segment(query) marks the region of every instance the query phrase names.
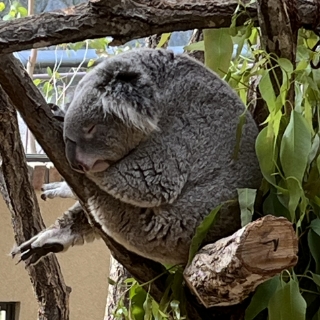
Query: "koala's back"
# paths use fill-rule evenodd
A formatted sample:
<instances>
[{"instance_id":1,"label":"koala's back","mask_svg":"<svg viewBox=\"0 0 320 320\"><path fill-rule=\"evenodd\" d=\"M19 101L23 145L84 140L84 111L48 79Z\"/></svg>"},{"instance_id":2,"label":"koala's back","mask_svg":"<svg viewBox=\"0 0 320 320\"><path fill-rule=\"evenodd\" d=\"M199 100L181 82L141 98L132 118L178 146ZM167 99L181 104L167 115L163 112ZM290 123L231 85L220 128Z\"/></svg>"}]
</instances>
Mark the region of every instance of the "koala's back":
<instances>
[{"instance_id":1,"label":"koala's back","mask_svg":"<svg viewBox=\"0 0 320 320\"><path fill-rule=\"evenodd\" d=\"M216 75L199 63L182 54L170 61L162 68L170 71L163 72L159 67L159 92L157 96L159 100L154 102L161 110L158 123L159 131L154 131L150 137L108 171L126 175L127 183L133 188L137 175L142 177L140 182L144 187L139 186L146 194L151 193L148 186L157 184L159 190L163 189L162 198L166 200L161 204L138 209L135 203L133 208L120 217L97 212L100 221L104 220L110 235L129 249L139 254L163 263L183 263L187 261L189 247L196 228L210 211L223 202L237 198L237 188L258 188L261 181L259 166L255 153L255 141L258 131L255 123L250 114L246 113L246 123L243 128L239 151L236 153L236 133L239 117L246 109L234 91ZM222 207L219 218L205 241L211 242L235 232L240 226L240 215L238 203ZM175 194L177 185L181 186L179 194Z\"/></svg>"}]
</instances>

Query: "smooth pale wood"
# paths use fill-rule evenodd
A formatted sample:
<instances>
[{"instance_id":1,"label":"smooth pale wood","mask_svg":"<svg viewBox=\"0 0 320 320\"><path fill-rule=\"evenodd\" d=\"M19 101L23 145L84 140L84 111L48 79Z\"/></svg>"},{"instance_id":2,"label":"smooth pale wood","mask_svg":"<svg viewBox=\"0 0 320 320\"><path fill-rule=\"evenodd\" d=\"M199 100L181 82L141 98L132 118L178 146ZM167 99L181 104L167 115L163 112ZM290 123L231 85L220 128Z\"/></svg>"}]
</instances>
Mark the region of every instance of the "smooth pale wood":
<instances>
[{"instance_id":1,"label":"smooth pale wood","mask_svg":"<svg viewBox=\"0 0 320 320\"><path fill-rule=\"evenodd\" d=\"M204 306L208 308L214 306L227 306L237 304L247 298L249 294L255 290L258 285L284 270L293 266L297 263L298 241L291 223L285 218L268 215L247 225L229 237L221 239L213 244L209 244L199 251L189 266L185 269L184 274L186 282L191 290L198 298Z\"/></svg>"}]
</instances>

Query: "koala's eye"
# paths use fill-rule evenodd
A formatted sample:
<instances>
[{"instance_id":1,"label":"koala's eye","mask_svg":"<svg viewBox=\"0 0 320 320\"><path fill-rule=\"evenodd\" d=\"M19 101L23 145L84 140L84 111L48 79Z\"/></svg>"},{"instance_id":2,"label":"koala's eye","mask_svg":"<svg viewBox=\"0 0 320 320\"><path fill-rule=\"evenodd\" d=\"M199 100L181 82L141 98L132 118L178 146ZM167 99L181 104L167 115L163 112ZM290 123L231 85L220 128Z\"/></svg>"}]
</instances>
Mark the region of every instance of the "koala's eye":
<instances>
[{"instance_id":1,"label":"koala's eye","mask_svg":"<svg viewBox=\"0 0 320 320\"><path fill-rule=\"evenodd\" d=\"M96 128L96 125L92 125L87 131L87 134L95 133L94 132Z\"/></svg>"}]
</instances>

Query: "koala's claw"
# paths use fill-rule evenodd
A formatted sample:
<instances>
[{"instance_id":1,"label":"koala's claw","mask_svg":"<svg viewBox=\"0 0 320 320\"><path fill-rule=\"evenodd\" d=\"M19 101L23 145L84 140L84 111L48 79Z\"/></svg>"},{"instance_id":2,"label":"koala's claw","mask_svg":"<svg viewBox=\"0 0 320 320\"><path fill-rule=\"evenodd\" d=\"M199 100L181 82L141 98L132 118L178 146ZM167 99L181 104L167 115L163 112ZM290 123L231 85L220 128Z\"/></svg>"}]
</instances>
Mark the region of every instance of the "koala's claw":
<instances>
[{"instance_id":1,"label":"koala's claw","mask_svg":"<svg viewBox=\"0 0 320 320\"><path fill-rule=\"evenodd\" d=\"M20 258L18 262L25 261L27 266L35 264L43 257L50 253L56 253L64 251L65 247L62 240L60 233L61 233L59 228L53 228L44 231L35 236L29 240L14 248L11 252L12 259L18 254L20 254Z\"/></svg>"},{"instance_id":2,"label":"koala's claw","mask_svg":"<svg viewBox=\"0 0 320 320\"><path fill-rule=\"evenodd\" d=\"M58 197L63 198L70 198L75 199L75 197L73 193L70 188L65 181L61 182L56 182L45 184L43 185L41 189L42 193L41 194L41 198L42 200L51 199Z\"/></svg>"}]
</instances>

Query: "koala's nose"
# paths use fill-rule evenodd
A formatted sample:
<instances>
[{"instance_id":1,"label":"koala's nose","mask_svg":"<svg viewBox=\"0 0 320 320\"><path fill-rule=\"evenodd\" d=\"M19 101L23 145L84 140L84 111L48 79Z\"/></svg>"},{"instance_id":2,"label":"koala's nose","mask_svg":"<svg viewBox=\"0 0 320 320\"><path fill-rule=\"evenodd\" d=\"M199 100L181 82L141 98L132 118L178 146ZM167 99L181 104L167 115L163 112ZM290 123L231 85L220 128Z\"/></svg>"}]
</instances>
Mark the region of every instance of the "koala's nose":
<instances>
[{"instance_id":1,"label":"koala's nose","mask_svg":"<svg viewBox=\"0 0 320 320\"><path fill-rule=\"evenodd\" d=\"M89 171L90 169L90 164L86 161L86 157L80 152L78 147L77 147L76 143L70 140L66 140L66 156L70 165L73 170L83 173Z\"/></svg>"},{"instance_id":2,"label":"koala's nose","mask_svg":"<svg viewBox=\"0 0 320 320\"><path fill-rule=\"evenodd\" d=\"M86 172L90 170L89 166L84 163L83 163L79 161L74 162L76 163L71 164L72 169L77 171Z\"/></svg>"}]
</instances>

